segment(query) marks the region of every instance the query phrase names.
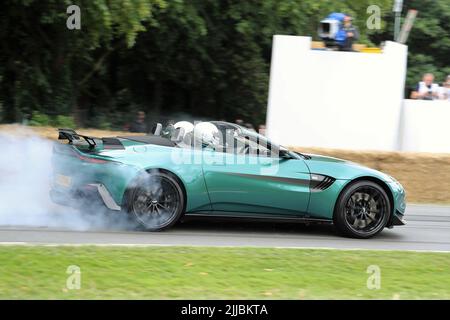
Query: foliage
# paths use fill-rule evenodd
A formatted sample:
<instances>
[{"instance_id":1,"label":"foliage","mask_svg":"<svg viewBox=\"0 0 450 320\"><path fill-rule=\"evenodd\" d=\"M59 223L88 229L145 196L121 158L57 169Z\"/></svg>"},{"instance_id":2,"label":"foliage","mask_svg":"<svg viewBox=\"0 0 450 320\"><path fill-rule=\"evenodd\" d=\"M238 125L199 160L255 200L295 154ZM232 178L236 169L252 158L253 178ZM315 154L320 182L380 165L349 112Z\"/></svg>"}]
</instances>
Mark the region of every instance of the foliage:
<instances>
[{"instance_id":1,"label":"foliage","mask_svg":"<svg viewBox=\"0 0 450 320\"><path fill-rule=\"evenodd\" d=\"M152 19L151 13L155 6L165 6L164 0L84 0L78 1L81 11L81 30L69 30L66 26L66 9L73 1L47 0L43 1L31 0L15 0L2 3L0 22L0 40L4 46L0 54L1 93L0 98L5 106L4 117L6 121L18 121L36 110L52 115L74 113L82 115L85 111L85 105L90 104L90 98L97 95L95 74L101 72L101 68L106 62L108 56L120 45L126 48L133 45L137 34L144 29L143 22Z\"/></svg>"},{"instance_id":2,"label":"foliage","mask_svg":"<svg viewBox=\"0 0 450 320\"><path fill-rule=\"evenodd\" d=\"M37 111L34 111L29 122L29 125L34 126L49 126L51 122L50 118L48 115L41 113Z\"/></svg>"},{"instance_id":3,"label":"foliage","mask_svg":"<svg viewBox=\"0 0 450 320\"><path fill-rule=\"evenodd\" d=\"M150 122L184 113L196 118L211 118L231 120L239 117L256 125L264 121L267 99L272 36L276 34L309 35L315 38L319 21L331 12L338 11L351 14L361 33L361 42L372 45L392 38L392 0L342 0L267 0L263 1L211 0L78 0L81 11L81 30L67 30L66 25L68 0L8 0L3 3L0 15L0 104L3 110L0 119L6 122L20 121L36 111L51 117L73 115L79 125L119 128L131 120L137 110L146 110ZM408 42L410 51L407 84L412 86L424 71L436 72L439 82L448 71L450 39L447 32L450 10L448 0L409 0L404 3L405 9L415 7L419 9L419 15ZM377 4L383 13L381 30L370 30L366 28L367 6Z\"/></svg>"},{"instance_id":4,"label":"foliage","mask_svg":"<svg viewBox=\"0 0 450 320\"><path fill-rule=\"evenodd\" d=\"M76 126L74 118L72 116L68 116L58 115L54 120L51 124L56 127L61 128L76 128Z\"/></svg>"},{"instance_id":5,"label":"foliage","mask_svg":"<svg viewBox=\"0 0 450 320\"><path fill-rule=\"evenodd\" d=\"M60 128L76 128L75 119L71 116L58 115L54 117L51 117L43 113L36 111L34 111L31 116L30 120L29 121L29 125L34 126L52 126Z\"/></svg>"},{"instance_id":6,"label":"foliage","mask_svg":"<svg viewBox=\"0 0 450 320\"><path fill-rule=\"evenodd\" d=\"M450 35L448 31L450 28L450 2L447 0L405 0L403 6L403 16L406 16L407 9L418 9L418 14L410 33L407 43L409 52L408 57L408 69L406 83L407 89L412 89L422 77L423 73L432 72L435 76L435 81L441 83L450 72ZM394 27L393 24L394 19L391 12L387 17L388 24L385 32L378 35L375 40L381 41L381 39L391 39Z\"/></svg>"},{"instance_id":7,"label":"foliage","mask_svg":"<svg viewBox=\"0 0 450 320\"><path fill-rule=\"evenodd\" d=\"M417 83L425 72L432 72L435 76L435 81L441 83L450 72L450 2L447 0L423 0L419 1L415 0L409 3L410 8L420 8L418 16L413 28L408 42L410 51L408 65L407 86L411 87Z\"/></svg>"},{"instance_id":8,"label":"foliage","mask_svg":"<svg viewBox=\"0 0 450 320\"><path fill-rule=\"evenodd\" d=\"M98 115L94 120L94 127L104 130L110 130L112 126L112 124L105 115Z\"/></svg>"}]
</instances>

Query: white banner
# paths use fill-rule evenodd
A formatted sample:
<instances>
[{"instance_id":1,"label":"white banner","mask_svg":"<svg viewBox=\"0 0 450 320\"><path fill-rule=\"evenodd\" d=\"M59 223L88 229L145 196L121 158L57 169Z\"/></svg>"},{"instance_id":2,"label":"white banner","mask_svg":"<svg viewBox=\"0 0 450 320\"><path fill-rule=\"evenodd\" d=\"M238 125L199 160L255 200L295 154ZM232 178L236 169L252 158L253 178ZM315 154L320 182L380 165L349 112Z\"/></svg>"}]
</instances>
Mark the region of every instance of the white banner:
<instances>
[{"instance_id":1,"label":"white banner","mask_svg":"<svg viewBox=\"0 0 450 320\"><path fill-rule=\"evenodd\" d=\"M274 36L273 44L267 122L267 136L282 145L360 150L382 150L391 151L398 150L400 143L398 133L406 70L407 54L407 46L390 41L386 42L382 53L341 52L335 51L311 50L311 37L285 36Z\"/></svg>"},{"instance_id":2,"label":"white banner","mask_svg":"<svg viewBox=\"0 0 450 320\"><path fill-rule=\"evenodd\" d=\"M403 105L402 120L400 127L401 143L401 150L405 151L443 153L450 153L450 101L444 101L409 100L405 100Z\"/></svg>"}]
</instances>

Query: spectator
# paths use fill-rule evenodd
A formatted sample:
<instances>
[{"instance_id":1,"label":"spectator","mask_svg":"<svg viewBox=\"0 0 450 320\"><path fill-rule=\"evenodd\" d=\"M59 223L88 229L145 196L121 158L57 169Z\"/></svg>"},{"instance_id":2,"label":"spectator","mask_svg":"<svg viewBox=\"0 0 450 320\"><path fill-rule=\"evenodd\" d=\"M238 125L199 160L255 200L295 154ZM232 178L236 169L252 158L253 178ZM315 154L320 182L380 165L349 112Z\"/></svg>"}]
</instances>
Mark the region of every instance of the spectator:
<instances>
[{"instance_id":1,"label":"spectator","mask_svg":"<svg viewBox=\"0 0 450 320\"><path fill-rule=\"evenodd\" d=\"M266 126L264 124L260 124L258 128L259 135L260 134L264 136L266 135Z\"/></svg>"},{"instance_id":2,"label":"spectator","mask_svg":"<svg viewBox=\"0 0 450 320\"><path fill-rule=\"evenodd\" d=\"M132 132L143 133L147 133L147 126L145 120L146 116L144 112L142 111L138 111L136 115L136 118L131 125L129 131Z\"/></svg>"},{"instance_id":3,"label":"spectator","mask_svg":"<svg viewBox=\"0 0 450 320\"><path fill-rule=\"evenodd\" d=\"M245 122L244 127L251 131L255 131L256 133L256 131L251 123L246 123Z\"/></svg>"},{"instance_id":4,"label":"spectator","mask_svg":"<svg viewBox=\"0 0 450 320\"><path fill-rule=\"evenodd\" d=\"M440 99L445 100L446 100L450 101L450 75L448 75L445 82L444 82L442 87L440 89L440 93L439 95Z\"/></svg>"},{"instance_id":5,"label":"spectator","mask_svg":"<svg viewBox=\"0 0 450 320\"><path fill-rule=\"evenodd\" d=\"M339 37L339 36L344 39L339 45L339 50L342 51L353 51L353 43L354 41L359 39L359 33L356 27L352 23L352 19L350 16L346 15L344 18L343 23L341 30L339 30L337 37Z\"/></svg>"},{"instance_id":6,"label":"spectator","mask_svg":"<svg viewBox=\"0 0 450 320\"><path fill-rule=\"evenodd\" d=\"M439 96L439 88L438 84L434 83L433 84L434 79L434 75L430 73L426 73L423 77L422 81L418 83L415 89L416 90L411 93L411 98L413 99L432 100L437 99Z\"/></svg>"},{"instance_id":7,"label":"spectator","mask_svg":"<svg viewBox=\"0 0 450 320\"><path fill-rule=\"evenodd\" d=\"M235 124L239 125L240 126L244 126L244 121L241 119L239 118L235 120Z\"/></svg>"}]
</instances>

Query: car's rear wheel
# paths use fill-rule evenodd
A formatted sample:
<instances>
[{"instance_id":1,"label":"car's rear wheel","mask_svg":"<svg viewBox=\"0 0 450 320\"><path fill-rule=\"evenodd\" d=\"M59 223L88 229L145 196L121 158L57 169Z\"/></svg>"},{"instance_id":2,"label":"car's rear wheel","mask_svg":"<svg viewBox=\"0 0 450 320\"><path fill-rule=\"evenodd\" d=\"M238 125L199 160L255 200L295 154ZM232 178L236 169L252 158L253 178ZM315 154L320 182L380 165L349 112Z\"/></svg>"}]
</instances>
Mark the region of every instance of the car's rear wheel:
<instances>
[{"instance_id":1,"label":"car's rear wheel","mask_svg":"<svg viewBox=\"0 0 450 320\"><path fill-rule=\"evenodd\" d=\"M185 198L183 190L176 178L171 174L157 170L153 170L141 176L134 182L127 195L128 213L135 219L138 224L148 231L159 231L172 226L177 222L184 212L184 208Z\"/></svg>"},{"instance_id":2,"label":"car's rear wheel","mask_svg":"<svg viewBox=\"0 0 450 320\"><path fill-rule=\"evenodd\" d=\"M334 224L339 232L347 236L358 238L369 238L377 234L383 230L389 219L391 211L391 204L388 196L383 188L378 184L371 181L362 180L351 184L343 190L337 201L334 214Z\"/></svg>"}]
</instances>

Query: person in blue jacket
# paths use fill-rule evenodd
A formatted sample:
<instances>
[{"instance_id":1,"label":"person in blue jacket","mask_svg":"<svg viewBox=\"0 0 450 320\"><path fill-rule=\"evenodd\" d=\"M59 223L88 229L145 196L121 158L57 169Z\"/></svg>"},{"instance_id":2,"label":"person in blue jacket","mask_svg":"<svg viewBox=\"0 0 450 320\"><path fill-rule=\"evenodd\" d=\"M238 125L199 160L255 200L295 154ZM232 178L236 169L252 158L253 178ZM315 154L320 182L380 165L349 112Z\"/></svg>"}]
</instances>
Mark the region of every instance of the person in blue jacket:
<instances>
[{"instance_id":1,"label":"person in blue jacket","mask_svg":"<svg viewBox=\"0 0 450 320\"><path fill-rule=\"evenodd\" d=\"M353 42L359 39L359 33L357 28L352 23L352 19L349 15L345 15L343 19L342 25L338 32L337 31L336 37L335 39L338 44L339 48L339 50L344 51L353 51L352 46L353 46Z\"/></svg>"}]
</instances>

